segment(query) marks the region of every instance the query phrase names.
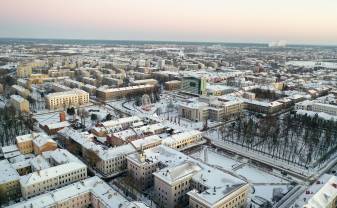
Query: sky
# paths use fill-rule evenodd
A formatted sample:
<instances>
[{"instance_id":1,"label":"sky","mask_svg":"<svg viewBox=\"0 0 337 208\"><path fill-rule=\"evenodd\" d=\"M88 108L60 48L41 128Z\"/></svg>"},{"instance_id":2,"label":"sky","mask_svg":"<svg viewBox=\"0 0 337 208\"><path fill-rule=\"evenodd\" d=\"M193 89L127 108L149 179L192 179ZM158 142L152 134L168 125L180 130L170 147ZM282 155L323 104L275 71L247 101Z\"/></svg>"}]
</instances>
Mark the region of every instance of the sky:
<instances>
[{"instance_id":1,"label":"sky","mask_svg":"<svg viewBox=\"0 0 337 208\"><path fill-rule=\"evenodd\" d=\"M321 44L337 44L337 0L0 0L0 37L45 38L78 39L130 40L204 41L215 42L268 42L284 40L290 43Z\"/></svg>"}]
</instances>

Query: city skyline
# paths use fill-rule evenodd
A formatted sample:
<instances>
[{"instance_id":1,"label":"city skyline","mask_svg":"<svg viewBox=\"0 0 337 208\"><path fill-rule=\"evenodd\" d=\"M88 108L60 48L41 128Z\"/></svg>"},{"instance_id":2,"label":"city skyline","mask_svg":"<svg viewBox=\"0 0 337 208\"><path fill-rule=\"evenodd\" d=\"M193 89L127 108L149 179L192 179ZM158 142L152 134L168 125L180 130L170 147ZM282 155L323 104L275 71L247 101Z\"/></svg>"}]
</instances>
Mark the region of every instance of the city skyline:
<instances>
[{"instance_id":1,"label":"city skyline","mask_svg":"<svg viewBox=\"0 0 337 208\"><path fill-rule=\"evenodd\" d=\"M225 42L252 42L263 43L284 40L290 43L335 45L337 41L337 28L336 24L337 16L333 9L337 7L337 2L325 0L319 2L312 0L307 1L301 0L294 2L288 0L284 1L274 0L276 1L258 0L251 3L244 0L235 1L228 1L212 0L207 2L199 0L195 1L188 0L180 1L176 0L168 1L141 0L136 2L129 0L122 1L118 0L114 1L102 0L98 2L89 0L81 1L77 0L59 1L52 0L48 1L35 0L22 2L15 0L9 1L5 0L0 9L0 37L35 38L87 39L120 40L186 41Z\"/></svg>"}]
</instances>

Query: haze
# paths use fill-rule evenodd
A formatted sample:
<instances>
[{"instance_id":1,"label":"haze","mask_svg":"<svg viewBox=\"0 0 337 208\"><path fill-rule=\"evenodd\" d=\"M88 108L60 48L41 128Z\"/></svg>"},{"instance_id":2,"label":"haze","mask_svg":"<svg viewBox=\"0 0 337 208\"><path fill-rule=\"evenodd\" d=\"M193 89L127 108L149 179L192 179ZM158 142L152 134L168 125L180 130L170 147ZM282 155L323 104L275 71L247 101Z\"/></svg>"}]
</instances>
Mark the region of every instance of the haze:
<instances>
[{"instance_id":1,"label":"haze","mask_svg":"<svg viewBox=\"0 0 337 208\"><path fill-rule=\"evenodd\" d=\"M196 41L247 42L265 42L281 40L285 40L290 43L331 44L337 44L337 1L332 0L212 0L0 0L0 37L49 38L94 39L131 40L163 40Z\"/></svg>"}]
</instances>

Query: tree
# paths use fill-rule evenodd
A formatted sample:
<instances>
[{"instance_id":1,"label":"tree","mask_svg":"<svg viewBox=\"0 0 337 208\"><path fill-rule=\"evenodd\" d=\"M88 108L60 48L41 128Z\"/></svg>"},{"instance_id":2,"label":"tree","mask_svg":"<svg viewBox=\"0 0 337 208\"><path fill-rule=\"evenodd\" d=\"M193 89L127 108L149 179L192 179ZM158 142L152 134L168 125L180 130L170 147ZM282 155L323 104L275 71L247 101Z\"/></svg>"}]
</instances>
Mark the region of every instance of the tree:
<instances>
[{"instance_id":1,"label":"tree","mask_svg":"<svg viewBox=\"0 0 337 208\"><path fill-rule=\"evenodd\" d=\"M92 121L96 121L98 118L97 114L91 114L91 119Z\"/></svg>"},{"instance_id":2,"label":"tree","mask_svg":"<svg viewBox=\"0 0 337 208\"><path fill-rule=\"evenodd\" d=\"M75 114L75 110L74 107L70 107L72 108L67 108L67 114L71 116L73 116Z\"/></svg>"},{"instance_id":3,"label":"tree","mask_svg":"<svg viewBox=\"0 0 337 208\"><path fill-rule=\"evenodd\" d=\"M107 121L112 120L112 116L109 112L106 116L106 119Z\"/></svg>"}]
</instances>

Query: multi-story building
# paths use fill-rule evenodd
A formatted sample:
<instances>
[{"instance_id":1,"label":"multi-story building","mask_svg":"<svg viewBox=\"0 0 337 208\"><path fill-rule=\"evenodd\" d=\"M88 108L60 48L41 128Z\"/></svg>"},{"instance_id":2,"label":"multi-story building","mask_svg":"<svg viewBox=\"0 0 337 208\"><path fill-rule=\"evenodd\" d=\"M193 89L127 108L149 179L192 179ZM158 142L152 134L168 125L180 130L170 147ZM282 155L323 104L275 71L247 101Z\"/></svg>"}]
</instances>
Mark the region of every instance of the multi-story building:
<instances>
[{"instance_id":1,"label":"multi-story building","mask_svg":"<svg viewBox=\"0 0 337 208\"><path fill-rule=\"evenodd\" d=\"M103 101L121 98L129 96L138 95L142 95L147 93L151 93L155 89L155 85L147 84L145 85L141 85L133 86L118 88L105 88L103 87L97 88L96 93L97 98Z\"/></svg>"},{"instance_id":2,"label":"multi-story building","mask_svg":"<svg viewBox=\"0 0 337 208\"><path fill-rule=\"evenodd\" d=\"M205 79L194 77L184 77L182 81L181 91L187 93L197 95L206 95L206 87L207 83Z\"/></svg>"},{"instance_id":3,"label":"multi-story building","mask_svg":"<svg viewBox=\"0 0 337 208\"><path fill-rule=\"evenodd\" d=\"M306 100L295 104L295 109L298 110L303 110L317 112L322 112L330 115L337 116L337 105L335 104L322 103L318 101L312 101Z\"/></svg>"},{"instance_id":4,"label":"multi-story building","mask_svg":"<svg viewBox=\"0 0 337 208\"><path fill-rule=\"evenodd\" d=\"M182 103L179 104L178 108L178 112L180 117L183 118L196 122L200 122L205 121L208 119L208 106L210 106L206 103L197 101L198 100L190 100L190 101Z\"/></svg>"},{"instance_id":5,"label":"multi-story building","mask_svg":"<svg viewBox=\"0 0 337 208\"><path fill-rule=\"evenodd\" d=\"M43 153L41 152L50 151L57 149L57 143L52 139L48 136L43 133L31 133L33 134L29 134L18 136L16 138L17 146L19 150L22 154L29 154L33 153L37 155Z\"/></svg>"},{"instance_id":6,"label":"multi-story building","mask_svg":"<svg viewBox=\"0 0 337 208\"><path fill-rule=\"evenodd\" d=\"M178 90L181 89L181 81L177 80L173 80L165 82L164 87L165 85L165 90L170 91Z\"/></svg>"},{"instance_id":7,"label":"multi-story building","mask_svg":"<svg viewBox=\"0 0 337 208\"><path fill-rule=\"evenodd\" d=\"M64 145L67 148L74 154L80 156L91 166L97 170L102 174L108 176L117 174L122 172L126 170L126 156L135 152L136 151L135 147L131 144L127 144L112 148L104 148L100 145L98 145L92 141L92 139L88 135L82 134L70 128L65 128L58 132L59 139Z\"/></svg>"},{"instance_id":8,"label":"multi-story building","mask_svg":"<svg viewBox=\"0 0 337 208\"><path fill-rule=\"evenodd\" d=\"M187 131L180 133L176 134L164 139L162 142L162 144L171 148L179 150L179 151L187 149L191 147L205 143L205 141L202 136L202 134L200 131L196 130L189 130L191 131Z\"/></svg>"},{"instance_id":9,"label":"multi-story building","mask_svg":"<svg viewBox=\"0 0 337 208\"><path fill-rule=\"evenodd\" d=\"M139 117L135 116L131 116L131 117L120 118L115 120L112 120L100 123L96 128L95 126L92 130L92 133L100 137L105 136L109 133L113 133L119 131L121 131L127 128L132 127L137 127L135 126L138 122L139 123L143 124L141 119Z\"/></svg>"},{"instance_id":10,"label":"multi-story building","mask_svg":"<svg viewBox=\"0 0 337 208\"><path fill-rule=\"evenodd\" d=\"M111 208L129 208L133 207L142 208L147 208L147 206L140 202L130 201L117 192L101 179L95 176L57 189L49 192L26 200L13 205L9 206L9 208L15 208L38 207L40 208L45 207L61 208L64 207L78 207Z\"/></svg>"},{"instance_id":11,"label":"multi-story building","mask_svg":"<svg viewBox=\"0 0 337 208\"><path fill-rule=\"evenodd\" d=\"M18 66L16 72L17 77L22 78L29 77L32 73L32 66L28 64L22 64Z\"/></svg>"},{"instance_id":12,"label":"multi-story building","mask_svg":"<svg viewBox=\"0 0 337 208\"><path fill-rule=\"evenodd\" d=\"M46 104L48 109L58 109L70 107L74 106L76 107L85 104L89 103L89 94L86 92L82 90L78 89L73 89L73 90L62 92L51 93L46 96Z\"/></svg>"},{"instance_id":13,"label":"multi-story building","mask_svg":"<svg viewBox=\"0 0 337 208\"><path fill-rule=\"evenodd\" d=\"M17 85L12 85L11 87L13 94L15 93L25 98L28 98L29 94L30 96L30 91L27 89L21 86Z\"/></svg>"},{"instance_id":14,"label":"multi-story building","mask_svg":"<svg viewBox=\"0 0 337 208\"><path fill-rule=\"evenodd\" d=\"M160 207L172 208L178 206L187 206L195 208L212 208L214 207L219 208L228 207L232 208L236 207L240 208L246 207L248 194L250 189L249 184L242 180L190 157L174 149L162 145L136 153L127 156L129 174L133 180L134 185L140 189L144 190L154 185L155 194L154 199Z\"/></svg>"},{"instance_id":15,"label":"multi-story building","mask_svg":"<svg viewBox=\"0 0 337 208\"><path fill-rule=\"evenodd\" d=\"M28 100L27 100L22 97L18 95L11 95L10 100L11 105L18 111L22 112L26 112L26 113L30 111L29 104Z\"/></svg>"},{"instance_id":16,"label":"multi-story building","mask_svg":"<svg viewBox=\"0 0 337 208\"><path fill-rule=\"evenodd\" d=\"M324 174L314 183L305 190L305 191L291 207L310 208L322 207L327 208L333 208L337 207L337 177L333 175L325 174Z\"/></svg>"},{"instance_id":17,"label":"multi-story building","mask_svg":"<svg viewBox=\"0 0 337 208\"><path fill-rule=\"evenodd\" d=\"M1 160L0 163L0 205L2 205L9 201L14 200L16 200L21 197L21 193L19 179L20 181L20 176L16 170L12 167L8 160Z\"/></svg>"},{"instance_id":18,"label":"multi-story building","mask_svg":"<svg viewBox=\"0 0 337 208\"><path fill-rule=\"evenodd\" d=\"M20 181L22 196L26 199L57 188L67 185L86 178L87 176L87 167L82 163L71 162L60 165L34 172L24 176L21 176Z\"/></svg>"}]
</instances>

